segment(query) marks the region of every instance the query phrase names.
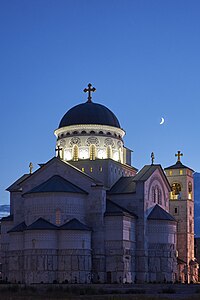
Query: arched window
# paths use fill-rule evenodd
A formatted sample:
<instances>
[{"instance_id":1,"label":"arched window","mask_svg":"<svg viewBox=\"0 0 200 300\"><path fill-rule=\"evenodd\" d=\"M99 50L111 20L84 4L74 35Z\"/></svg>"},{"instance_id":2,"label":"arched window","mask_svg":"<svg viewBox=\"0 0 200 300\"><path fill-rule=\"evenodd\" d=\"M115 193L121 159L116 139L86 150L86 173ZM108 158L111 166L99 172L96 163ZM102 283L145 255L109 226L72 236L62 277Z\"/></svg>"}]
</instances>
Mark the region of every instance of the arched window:
<instances>
[{"instance_id":1,"label":"arched window","mask_svg":"<svg viewBox=\"0 0 200 300\"><path fill-rule=\"evenodd\" d=\"M107 158L112 158L112 150L110 145L108 146L107 147Z\"/></svg>"},{"instance_id":2,"label":"arched window","mask_svg":"<svg viewBox=\"0 0 200 300\"><path fill-rule=\"evenodd\" d=\"M95 160L96 156L96 146L92 144L91 146L90 144L90 160Z\"/></svg>"},{"instance_id":3,"label":"arched window","mask_svg":"<svg viewBox=\"0 0 200 300\"><path fill-rule=\"evenodd\" d=\"M192 199L192 184L190 181L188 184L188 198L191 199Z\"/></svg>"},{"instance_id":4,"label":"arched window","mask_svg":"<svg viewBox=\"0 0 200 300\"><path fill-rule=\"evenodd\" d=\"M73 159L74 161L78 161L78 146L76 145L74 145L73 150Z\"/></svg>"},{"instance_id":5,"label":"arched window","mask_svg":"<svg viewBox=\"0 0 200 300\"><path fill-rule=\"evenodd\" d=\"M60 225L61 223L61 213L60 209L57 209L56 212L56 225Z\"/></svg>"},{"instance_id":6,"label":"arched window","mask_svg":"<svg viewBox=\"0 0 200 300\"><path fill-rule=\"evenodd\" d=\"M152 188L152 195L153 203L157 203L161 205L162 205L162 192L158 185L157 185L153 187Z\"/></svg>"},{"instance_id":7,"label":"arched window","mask_svg":"<svg viewBox=\"0 0 200 300\"><path fill-rule=\"evenodd\" d=\"M181 199L181 185L178 183L176 182L172 184L172 190L170 194L170 199L175 199L173 200Z\"/></svg>"}]
</instances>

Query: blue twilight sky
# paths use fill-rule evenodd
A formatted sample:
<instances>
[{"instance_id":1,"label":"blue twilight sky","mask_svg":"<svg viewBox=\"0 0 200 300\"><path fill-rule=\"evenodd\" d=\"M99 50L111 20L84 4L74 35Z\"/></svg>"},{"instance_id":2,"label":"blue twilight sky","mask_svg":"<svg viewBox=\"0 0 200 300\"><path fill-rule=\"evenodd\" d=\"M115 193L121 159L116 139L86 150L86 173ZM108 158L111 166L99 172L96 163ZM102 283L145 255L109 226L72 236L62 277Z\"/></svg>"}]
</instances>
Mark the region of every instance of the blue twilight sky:
<instances>
[{"instance_id":1,"label":"blue twilight sky","mask_svg":"<svg viewBox=\"0 0 200 300\"><path fill-rule=\"evenodd\" d=\"M105 105L115 113L126 132L125 145L133 150L132 161L135 167L140 168L145 164L149 164L151 151L155 152L156 162L165 167L175 163L175 152L180 149L184 154L181 162L200 172L200 140L199 136L200 96L200 0L195 0L0 0L0 126L1 130L0 159L1 168L0 177L0 203L8 203L8 192L3 191L20 176L28 172L28 165L31 160L36 168L38 163L46 162L54 156L56 139L53 133L66 111L76 104L86 101L88 97L82 92L90 81L97 89L92 101ZM161 117L165 117L165 124L159 125Z\"/></svg>"}]
</instances>

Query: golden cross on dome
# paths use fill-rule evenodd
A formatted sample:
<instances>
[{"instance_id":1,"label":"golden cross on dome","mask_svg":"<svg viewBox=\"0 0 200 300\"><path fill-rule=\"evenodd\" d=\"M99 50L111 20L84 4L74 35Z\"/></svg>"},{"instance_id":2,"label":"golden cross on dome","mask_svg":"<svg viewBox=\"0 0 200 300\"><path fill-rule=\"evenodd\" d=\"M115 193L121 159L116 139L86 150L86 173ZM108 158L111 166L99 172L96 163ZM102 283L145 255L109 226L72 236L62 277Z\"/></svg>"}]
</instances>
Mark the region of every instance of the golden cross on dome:
<instances>
[{"instance_id":1,"label":"golden cross on dome","mask_svg":"<svg viewBox=\"0 0 200 300\"><path fill-rule=\"evenodd\" d=\"M92 102L92 99L91 92L95 92L96 90L96 88L92 87L92 85L90 82L88 85L88 88L86 88L82 91L87 92L88 92L88 101L86 102Z\"/></svg>"},{"instance_id":2,"label":"golden cross on dome","mask_svg":"<svg viewBox=\"0 0 200 300\"><path fill-rule=\"evenodd\" d=\"M58 145L55 150L57 150L55 151L59 154L57 155L59 159L60 157L61 159L60 151L62 151L62 147L61 149L60 145Z\"/></svg>"},{"instance_id":3,"label":"golden cross on dome","mask_svg":"<svg viewBox=\"0 0 200 300\"><path fill-rule=\"evenodd\" d=\"M178 153L174 155L177 157L177 162L181 162L180 158L181 158L182 155L183 157L183 153L180 152L182 151L177 151Z\"/></svg>"},{"instance_id":4,"label":"golden cross on dome","mask_svg":"<svg viewBox=\"0 0 200 300\"><path fill-rule=\"evenodd\" d=\"M155 156L153 151L151 154L151 158L152 166L154 164Z\"/></svg>"}]
</instances>

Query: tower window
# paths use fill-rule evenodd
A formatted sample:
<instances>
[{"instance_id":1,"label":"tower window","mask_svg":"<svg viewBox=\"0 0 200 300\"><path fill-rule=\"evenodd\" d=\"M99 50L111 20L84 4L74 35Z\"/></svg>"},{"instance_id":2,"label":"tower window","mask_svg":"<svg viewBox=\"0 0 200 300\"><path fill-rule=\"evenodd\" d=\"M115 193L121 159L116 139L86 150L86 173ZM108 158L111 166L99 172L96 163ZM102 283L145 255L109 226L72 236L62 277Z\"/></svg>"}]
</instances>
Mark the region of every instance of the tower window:
<instances>
[{"instance_id":1,"label":"tower window","mask_svg":"<svg viewBox=\"0 0 200 300\"><path fill-rule=\"evenodd\" d=\"M99 134L103 134L103 131L99 131Z\"/></svg>"},{"instance_id":2,"label":"tower window","mask_svg":"<svg viewBox=\"0 0 200 300\"><path fill-rule=\"evenodd\" d=\"M109 132L107 132L107 135L111 135L111 133Z\"/></svg>"},{"instance_id":3,"label":"tower window","mask_svg":"<svg viewBox=\"0 0 200 300\"><path fill-rule=\"evenodd\" d=\"M170 196L170 198L175 200L180 199L181 199L181 185L178 183L176 182L172 184L172 190Z\"/></svg>"},{"instance_id":4,"label":"tower window","mask_svg":"<svg viewBox=\"0 0 200 300\"><path fill-rule=\"evenodd\" d=\"M86 134L86 131L82 131L81 134Z\"/></svg>"},{"instance_id":5,"label":"tower window","mask_svg":"<svg viewBox=\"0 0 200 300\"><path fill-rule=\"evenodd\" d=\"M102 172L103 170L102 165L100 168L99 166L99 171Z\"/></svg>"},{"instance_id":6,"label":"tower window","mask_svg":"<svg viewBox=\"0 0 200 300\"><path fill-rule=\"evenodd\" d=\"M90 131L90 134L95 134L95 131Z\"/></svg>"},{"instance_id":7,"label":"tower window","mask_svg":"<svg viewBox=\"0 0 200 300\"><path fill-rule=\"evenodd\" d=\"M171 169L169 172L170 177L172 174L173 176L173 173Z\"/></svg>"},{"instance_id":8,"label":"tower window","mask_svg":"<svg viewBox=\"0 0 200 300\"><path fill-rule=\"evenodd\" d=\"M90 172L93 172L93 168L91 166L90 168Z\"/></svg>"},{"instance_id":9,"label":"tower window","mask_svg":"<svg viewBox=\"0 0 200 300\"><path fill-rule=\"evenodd\" d=\"M190 181L188 184L188 198L191 199L192 199L192 184Z\"/></svg>"},{"instance_id":10,"label":"tower window","mask_svg":"<svg viewBox=\"0 0 200 300\"><path fill-rule=\"evenodd\" d=\"M180 170L179 173L181 175L183 175L183 170Z\"/></svg>"},{"instance_id":11,"label":"tower window","mask_svg":"<svg viewBox=\"0 0 200 300\"><path fill-rule=\"evenodd\" d=\"M174 210L174 214L176 214L177 216L178 212L178 207L175 207Z\"/></svg>"},{"instance_id":12,"label":"tower window","mask_svg":"<svg viewBox=\"0 0 200 300\"><path fill-rule=\"evenodd\" d=\"M81 172L85 172L85 168L83 166L81 170L83 171Z\"/></svg>"}]
</instances>

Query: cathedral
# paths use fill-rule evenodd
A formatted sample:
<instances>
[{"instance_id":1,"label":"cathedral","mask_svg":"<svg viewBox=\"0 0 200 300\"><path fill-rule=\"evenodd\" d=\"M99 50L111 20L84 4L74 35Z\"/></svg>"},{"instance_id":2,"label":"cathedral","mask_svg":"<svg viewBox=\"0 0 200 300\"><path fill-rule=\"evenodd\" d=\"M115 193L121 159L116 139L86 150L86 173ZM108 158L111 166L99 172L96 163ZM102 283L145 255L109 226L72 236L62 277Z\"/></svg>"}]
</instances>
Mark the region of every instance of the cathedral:
<instances>
[{"instance_id":1,"label":"cathedral","mask_svg":"<svg viewBox=\"0 0 200 300\"><path fill-rule=\"evenodd\" d=\"M151 163L138 170L131 165L131 150L126 147L123 140L125 133L114 113L103 105L93 102L92 97L95 88L90 84L84 90L88 96L87 101L71 108L64 115L55 131L56 141L56 156L40 166L34 173L31 162L29 168L29 174L24 174L6 189L10 192L10 215L1 219L0 252L0 261L2 268L2 277L4 281L14 283L112 283L177 282L188 283L197 281L198 265L194 256L194 221L193 170L181 163L182 152L178 151L176 164L163 169L160 164L154 164L154 154L151 155Z\"/></svg>"}]
</instances>

